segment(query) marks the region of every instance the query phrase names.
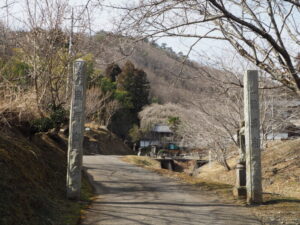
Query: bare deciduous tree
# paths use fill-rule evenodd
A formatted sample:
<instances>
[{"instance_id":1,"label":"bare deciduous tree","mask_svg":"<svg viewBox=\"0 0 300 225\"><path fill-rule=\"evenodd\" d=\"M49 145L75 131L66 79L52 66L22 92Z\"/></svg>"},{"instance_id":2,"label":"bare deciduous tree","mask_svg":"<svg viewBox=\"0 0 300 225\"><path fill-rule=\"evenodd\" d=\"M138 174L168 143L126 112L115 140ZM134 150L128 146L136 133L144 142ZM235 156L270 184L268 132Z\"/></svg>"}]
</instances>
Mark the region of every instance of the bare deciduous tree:
<instances>
[{"instance_id":1,"label":"bare deciduous tree","mask_svg":"<svg viewBox=\"0 0 300 225\"><path fill-rule=\"evenodd\" d=\"M83 43L84 38L89 39L82 33L90 27L87 26L88 20L87 12L88 3L82 7L78 6L74 11L75 25L73 39L70 36L69 27L66 27L66 21L69 17L70 11L70 6L67 0L59 1L52 0L32 1L28 0L24 1L5 0L5 8L0 8L0 65L0 100L7 102L11 102L12 106L20 103L20 107L25 105L19 99L30 99L31 103L41 116L45 116L44 113L50 109L50 106L60 106L65 103L66 109L68 106L68 101L65 97L67 79L69 75L68 65L71 65L75 57L81 57L84 53L83 48L87 47ZM13 6L24 9L22 15L13 15L14 10ZM22 98L19 96L30 96L30 98ZM72 45L72 51L69 50ZM16 107L10 110L14 111Z\"/></svg>"},{"instance_id":2,"label":"bare deciduous tree","mask_svg":"<svg viewBox=\"0 0 300 225\"><path fill-rule=\"evenodd\" d=\"M207 79L206 83L213 91L209 89L198 92L194 92L194 96L188 96L185 102L178 104L169 104L161 105L155 104L145 108L140 114L142 128L150 127L157 123L166 123L169 116L178 116L182 122L179 127L179 134L185 144L193 148L208 148L214 151L216 159L226 168L230 169L227 163L228 152L238 147L237 136L237 132L243 119L243 95L242 80L243 74L233 70L228 63L222 62L217 66L223 70L205 69ZM283 88L278 89L269 78L265 73L262 73L260 80L260 110L262 138L263 143L275 133L280 132L285 130L290 120L297 118L300 114L295 111L288 112L288 106L289 102L285 93L287 90Z\"/></svg>"},{"instance_id":3,"label":"bare deciduous tree","mask_svg":"<svg viewBox=\"0 0 300 225\"><path fill-rule=\"evenodd\" d=\"M71 91L66 88L70 74L70 66L76 57L80 57L79 53L82 52L80 35L86 28L86 20L81 9L77 9L76 14L76 29L77 33L73 35L73 26L69 33L65 26L65 22L70 12L70 7L67 1L30 1L26 0L26 8L27 20L22 21L28 31L24 32L23 37L19 39L20 53L23 61L27 63L30 67L30 75L36 96L36 103L39 107L41 112L50 103L53 105L60 105L69 100L64 97L69 95L64 92Z\"/></svg>"},{"instance_id":4,"label":"bare deciduous tree","mask_svg":"<svg viewBox=\"0 0 300 225\"><path fill-rule=\"evenodd\" d=\"M96 87L92 87L87 91L86 106L86 115L88 119L97 122L101 125L108 127L112 117L117 111L120 107L120 103L116 100L111 98L113 94L112 92L108 92L104 93L100 88Z\"/></svg>"},{"instance_id":5,"label":"bare deciduous tree","mask_svg":"<svg viewBox=\"0 0 300 225\"><path fill-rule=\"evenodd\" d=\"M148 37L157 37L172 36L189 38L193 38L196 43L203 39L214 39L227 41L238 53L261 69L267 72L274 79L295 92L300 93L300 72L296 67L295 60L300 43L300 37L299 22L300 10L298 1L274 1L268 0L258 1L244 0L246 1L234 0L202 0L182 1L170 0L166 1L156 0L143 0L130 6L123 6L118 8L124 10L124 16L120 25L120 30L123 32L130 31L130 35L141 38Z\"/></svg>"}]
</instances>

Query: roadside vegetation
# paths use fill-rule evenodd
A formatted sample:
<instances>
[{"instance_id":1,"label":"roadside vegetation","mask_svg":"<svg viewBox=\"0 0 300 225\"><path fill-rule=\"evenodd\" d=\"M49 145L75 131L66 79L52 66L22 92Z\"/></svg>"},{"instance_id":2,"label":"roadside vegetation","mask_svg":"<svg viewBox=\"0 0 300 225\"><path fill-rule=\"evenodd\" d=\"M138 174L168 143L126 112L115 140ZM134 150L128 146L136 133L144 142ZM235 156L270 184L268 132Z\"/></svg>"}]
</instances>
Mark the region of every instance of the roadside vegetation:
<instances>
[{"instance_id":1,"label":"roadside vegetation","mask_svg":"<svg viewBox=\"0 0 300 225\"><path fill-rule=\"evenodd\" d=\"M85 218L85 211L89 208L92 203L94 197L93 190L93 189L88 179L84 173L83 175L80 201L76 202L77 201L67 201L67 203L63 204L63 218L61 224L64 225L75 225L80 224L80 221Z\"/></svg>"}]
</instances>

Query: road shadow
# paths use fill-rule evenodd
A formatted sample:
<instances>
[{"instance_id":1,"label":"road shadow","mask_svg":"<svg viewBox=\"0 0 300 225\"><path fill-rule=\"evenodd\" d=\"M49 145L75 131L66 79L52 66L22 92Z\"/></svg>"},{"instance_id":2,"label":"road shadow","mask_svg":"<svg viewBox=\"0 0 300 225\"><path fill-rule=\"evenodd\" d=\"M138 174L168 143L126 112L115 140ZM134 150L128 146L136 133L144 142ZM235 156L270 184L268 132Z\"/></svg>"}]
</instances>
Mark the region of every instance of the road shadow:
<instances>
[{"instance_id":1,"label":"road shadow","mask_svg":"<svg viewBox=\"0 0 300 225\"><path fill-rule=\"evenodd\" d=\"M269 205L283 203L299 203L300 205L300 200L298 199L286 199L282 198L284 199L275 199L269 200L264 202L263 205Z\"/></svg>"},{"instance_id":2,"label":"road shadow","mask_svg":"<svg viewBox=\"0 0 300 225\"><path fill-rule=\"evenodd\" d=\"M162 225L166 224L175 225L187 225L210 224L217 225L221 224L225 225L252 225L261 224L249 213L247 208L231 204L226 204L220 201L217 196L205 191L199 189L199 187L177 182L173 179L158 174L133 165L122 162L120 160L110 161L105 157L101 157L96 161L92 161L84 164L85 170L92 174L93 179L93 183L97 191L97 197L94 201L91 208L87 210L87 219L83 221L82 225L94 225L98 224L109 225L128 225L135 224L148 225L152 224L157 225Z\"/></svg>"}]
</instances>

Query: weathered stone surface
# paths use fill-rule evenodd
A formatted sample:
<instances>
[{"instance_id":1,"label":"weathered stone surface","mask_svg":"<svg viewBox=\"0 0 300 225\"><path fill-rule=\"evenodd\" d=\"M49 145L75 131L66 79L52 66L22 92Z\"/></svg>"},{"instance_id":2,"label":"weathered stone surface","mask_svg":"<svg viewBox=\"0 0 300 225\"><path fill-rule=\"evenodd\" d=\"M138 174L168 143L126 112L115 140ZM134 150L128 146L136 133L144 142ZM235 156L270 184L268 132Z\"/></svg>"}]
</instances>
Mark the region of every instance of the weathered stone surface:
<instances>
[{"instance_id":1,"label":"weathered stone surface","mask_svg":"<svg viewBox=\"0 0 300 225\"><path fill-rule=\"evenodd\" d=\"M246 171L245 164L241 163L238 163L236 167L236 183L234 189L233 187L233 192L234 196L238 197L239 198L245 198L246 196Z\"/></svg>"},{"instance_id":2,"label":"weathered stone surface","mask_svg":"<svg viewBox=\"0 0 300 225\"><path fill-rule=\"evenodd\" d=\"M239 163L245 164L246 160L246 154L245 156L246 151L245 142L245 123L244 120L241 124L240 128L237 133L239 148Z\"/></svg>"},{"instance_id":3,"label":"weathered stone surface","mask_svg":"<svg viewBox=\"0 0 300 225\"><path fill-rule=\"evenodd\" d=\"M74 73L72 95L71 102L70 117L69 130L68 153L67 178L67 197L70 199L79 199L80 195L81 181L81 171L82 165L83 145L84 127L85 103L86 82L85 67L85 61L79 59L74 62Z\"/></svg>"},{"instance_id":4,"label":"weathered stone surface","mask_svg":"<svg viewBox=\"0 0 300 225\"><path fill-rule=\"evenodd\" d=\"M262 203L262 194L261 171L261 156L260 147L259 108L258 82L258 71L254 70L250 70L245 73L244 79L244 98L245 130L246 158L246 175L247 197L247 202L251 204L252 203Z\"/></svg>"},{"instance_id":5,"label":"weathered stone surface","mask_svg":"<svg viewBox=\"0 0 300 225\"><path fill-rule=\"evenodd\" d=\"M246 158L245 135L245 122L243 121L240 126L240 128L237 132L237 138L239 146L239 158L237 162L236 171L236 183L234 188L233 189L233 195L239 198L246 198L246 165Z\"/></svg>"},{"instance_id":6,"label":"weathered stone surface","mask_svg":"<svg viewBox=\"0 0 300 225\"><path fill-rule=\"evenodd\" d=\"M236 187L236 185L233 189L233 194L236 198L241 199L245 199L247 194L246 186Z\"/></svg>"},{"instance_id":7,"label":"weathered stone surface","mask_svg":"<svg viewBox=\"0 0 300 225\"><path fill-rule=\"evenodd\" d=\"M246 169L244 164L240 163L238 165L237 163L236 169L237 177L236 182L236 186L240 187L242 186L246 186Z\"/></svg>"}]
</instances>

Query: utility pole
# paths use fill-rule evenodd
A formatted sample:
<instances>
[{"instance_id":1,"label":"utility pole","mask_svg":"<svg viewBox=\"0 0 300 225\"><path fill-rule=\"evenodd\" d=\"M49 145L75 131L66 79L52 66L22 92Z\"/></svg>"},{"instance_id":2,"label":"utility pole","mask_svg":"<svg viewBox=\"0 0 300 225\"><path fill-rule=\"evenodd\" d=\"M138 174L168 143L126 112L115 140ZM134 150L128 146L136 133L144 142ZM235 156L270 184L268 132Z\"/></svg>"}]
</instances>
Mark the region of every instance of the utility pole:
<instances>
[{"instance_id":1,"label":"utility pole","mask_svg":"<svg viewBox=\"0 0 300 225\"><path fill-rule=\"evenodd\" d=\"M36 63L37 57L37 48L36 44L37 28L37 0L35 0L34 3L34 14L33 31L33 36L34 34L33 41L33 51L34 56L33 63L33 75L34 83L36 98L36 102L38 110L40 115L42 115L42 112L40 108L39 101L38 85L37 68L37 61Z\"/></svg>"},{"instance_id":2,"label":"utility pole","mask_svg":"<svg viewBox=\"0 0 300 225\"><path fill-rule=\"evenodd\" d=\"M72 80L73 75L72 70L73 72L72 68L73 50L73 43L74 25L74 10L72 6L71 14L71 18L70 31L69 39L68 56L69 60L68 65L68 71L66 87L65 100L67 101L70 95L70 84Z\"/></svg>"}]
</instances>

